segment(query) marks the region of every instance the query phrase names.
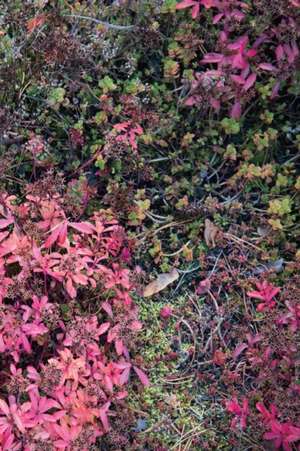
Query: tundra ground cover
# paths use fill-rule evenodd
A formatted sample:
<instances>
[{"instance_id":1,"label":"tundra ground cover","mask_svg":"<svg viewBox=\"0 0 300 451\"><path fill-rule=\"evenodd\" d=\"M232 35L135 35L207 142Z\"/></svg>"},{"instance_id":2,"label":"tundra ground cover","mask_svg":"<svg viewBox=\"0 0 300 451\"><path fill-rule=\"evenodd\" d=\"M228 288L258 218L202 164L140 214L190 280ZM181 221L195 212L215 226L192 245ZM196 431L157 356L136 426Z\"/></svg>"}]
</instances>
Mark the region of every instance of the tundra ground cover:
<instances>
[{"instance_id":1,"label":"tundra ground cover","mask_svg":"<svg viewBox=\"0 0 300 451\"><path fill-rule=\"evenodd\" d=\"M131 450L296 450L300 447L299 356L300 309L299 304L299 191L300 187L299 68L299 4L296 0L256 1L221 0L95 1L39 0L0 2L0 140L1 166L0 231L1 299L0 346L1 364L0 429L1 449Z\"/></svg>"}]
</instances>

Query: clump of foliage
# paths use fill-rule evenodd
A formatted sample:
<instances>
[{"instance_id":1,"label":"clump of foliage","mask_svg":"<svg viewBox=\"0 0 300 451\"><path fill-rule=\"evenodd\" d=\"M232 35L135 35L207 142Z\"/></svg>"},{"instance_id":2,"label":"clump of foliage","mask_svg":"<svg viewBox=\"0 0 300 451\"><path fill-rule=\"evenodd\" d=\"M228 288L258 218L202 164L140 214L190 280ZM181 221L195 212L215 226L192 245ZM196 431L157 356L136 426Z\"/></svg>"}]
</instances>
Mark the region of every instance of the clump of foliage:
<instances>
[{"instance_id":1,"label":"clump of foliage","mask_svg":"<svg viewBox=\"0 0 300 451\"><path fill-rule=\"evenodd\" d=\"M133 287L130 272L125 266L122 257L126 249L126 237L122 228L104 212L96 212L87 220L75 221L70 209L63 204L68 200L60 193L42 193L37 181L23 200L5 193L1 193L0 208L1 246L1 307L0 348L2 365L8 369L3 375L0 406L1 449L6 450L18 449L35 450L45 447L60 449L89 449L95 441L110 429L109 418L113 405L119 403L127 396L126 386L133 368L144 385L149 383L144 372L134 364L130 354L130 347L134 334L143 327L137 317L137 309L129 295Z\"/></svg>"}]
</instances>

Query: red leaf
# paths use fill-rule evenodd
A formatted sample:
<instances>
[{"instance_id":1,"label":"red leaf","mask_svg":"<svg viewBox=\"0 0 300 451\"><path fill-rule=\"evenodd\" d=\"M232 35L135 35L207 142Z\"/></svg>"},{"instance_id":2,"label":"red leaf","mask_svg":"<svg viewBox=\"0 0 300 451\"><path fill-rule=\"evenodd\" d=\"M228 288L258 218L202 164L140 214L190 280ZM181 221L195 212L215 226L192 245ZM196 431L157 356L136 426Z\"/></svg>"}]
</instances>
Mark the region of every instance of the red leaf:
<instances>
[{"instance_id":1,"label":"red leaf","mask_svg":"<svg viewBox=\"0 0 300 451\"><path fill-rule=\"evenodd\" d=\"M99 328L98 331L99 335L101 335L107 332L107 331L110 327L110 323L108 322L104 322L106 323L102 323Z\"/></svg>"},{"instance_id":2,"label":"red leaf","mask_svg":"<svg viewBox=\"0 0 300 451\"><path fill-rule=\"evenodd\" d=\"M27 21L27 30L30 34L31 33L37 28L41 26L45 23L45 19L46 19L45 15L39 15Z\"/></svg>"},{"instance_id":3,"label":"red leaf","mask_svg":"<svg viewBox=\"0 0 300 451\"><path fill-rule=\"evenodd\" d=\"M4 229L5 228L11 224L14 223L14 219L10 218L11 219L0 219L0 230Z\"/></svg>"},{"instance_id":4,"label":"red leaf","mask_svg":"<svg viewBox=\"0 0 300 451\"><path fill-rule=\"evenodd\" d=\"M216 15L213 17L213 24L217 24L224 16L224 13L220 13Z\"/></svg>"},{"instance_id":5,"label":"red leaf","mask_svg":"<svg viewBox=\"0 0 300 451\"><path fill-rule=\"evenodd\" d=\"M130 125L130 121L126 121L128 122L119 123L114 125L113 128L117 130L118 131L126 131L129 125Z\"/></svg>"},{"instance_id":6,"label":"red leaf","mask_svg":"<svg viewBox=\"0 0 300 451\"><path fill-rule=\"evenodd\" d=\"M112 318L113 317L113 313L111 305L107 302L105 302L107 301L103 302L101 306L103 309L108 315L108 316Z\"/></svg>"},{"instance_id":7,"label":"red leaf","mask_svg":"<svg viewBox=\"0 0 300 451\"><path fill-rule=\"evenodd\" d=\"M61 245L63 245L65 242L67 238L67 227L68 225L66 221L60 226L60 228L58 242Z\"/></svg>"},{"instance_id":8,"label":"red leaf","mask_svg":"<svg viewBox=\"0 0 300 451\"><path fill-rule=\"evenodd\" d=\"M78 231L82 233L88 234L92 234L94 232L95 228L91 223L87 222L71 222L73 223L69 223L69 225Z\"/></svg>"},{"instance_id":9,"label":"red leaf","mask_svg":"<svg viewBox=\"0 0 300 451\"><path fill-rule=\"evenodd\" d=\"M207 53L200 62L201 63L205 64L210 63L220 63L223 59L224 58L222 54L216 53Z\"/></svg>"},{"instance_id":10,"label":"red leaf","mask_svg":"<svg viewBox=\"0 0 300 451\"><path fill-rule=\"evenodd\" d=\"M122 339L116 339L115 342L115 348L118 356L122 355L124 347L123 348L123 343Z\"/></svg>"},{"instance_id":11,"label":"red leaf","mask_svg":"<svg viewBox=\"0 0 300 451\"><path fill-rule=\"evenodd\" d=\"M77 292L74 286L73 287L72 279L69 277L67 280L66 285L66 289L71 298L74 299L76 296Z\"/></svg>"},{"instance_id":12,"label":"red leaf","mask_svg":"<svg viewBox=\"0 0 300 451\"><path fill-rule=\"evenodd\" d=\"M0 257L6 256L8 254L14 251L17 247L17 242L10 238L9 239L2 243L2 244L0 247Z\"/></svg>"},{"instance_id":13,"label":"red leaf","mask_svg":"<svg viewBox=\"0 0 300 451\"><path fill-rule=\"evenodd\" d=\"M240 119L242 110L241 109L241 104L238 100L232 107L231 111L230 112L230 117L236 120Z\"/></svg>"},{"instance_id":14,"label":"red leaf","mask_svg":"<svg viewBox=\"0 0 300 451\"><path fill-rule=\"evenodd\" d=\"M104 430L107 432L109 429L110 428L107 415L108 410L110 406L110 402L108 402L102 406L99 410L100 417Z\"/></svg>"},{"instance_id":15,"label":"red leaf","mask_svg":"<svg viewBox=\"0 0 300 451\"><path fill-rule=\"evenodd\" d=\"M260 65L259 63L259 68L266 71L275 72L277 71L277 68L273 65L269 63L261 63Z\"/></svg>"},{"instance_id":16,"label":"red leaf","mask_svg":"<svg viewBox=\"0 0 300 451\"><path fill-rule=\"evenodd\" d=\"M197 2L194 0L183 0L183 1L177 4L176 7L177 10L185 9L186 8L197 5Z\"/></svg>"},{"instance_id":17,"label":"red leaf","mask_svg":"<svg viewBox=\"0 0 300 451\"><path fill-rule=\"evenodd\" d=\"M140 369L135 366L133 368L139 378L141 382L144 386L149 386L150 384L150 382L146 374Z\"/></svg>"},{"instance_id":18,"label":"red leaf","mask_svg":"<svg viewBox=\"0 0 300 451\"><path fill-rule=\"evenodd\" d=\"M280 61L284 56L284 49L282 45L281 44L277 46L275 50L276 57L277 61Z\"/></svg>"},{"instance_id":19,"label":"red leaf","mask_svg":"<svg viewBox=\"0 0 300 451\"><path fill-rule=\"evenodd\" d=\"M238 84L243 86L245 83L245 79L239 75L232 75L230 76L233 81Z\"/></svg>"},{"instance_id":20,"label":"red leaf","mask_svg":"<svg viewBox=\"0 0 300 451\"><path fill-rule=\"evenodd\" d=\"M256 80L257 77L256 74L252 73L246 80L244 85L242 89L245 91L249 90L254 84Z\"/></svg>"},{"instance_id":21,"label":"red leaf","mask_svg":"<svg viewBox=\"0 0 300 451\"><path fill-rule=\"evenodd\" d=\"M53 231L47 239L44 245L45 248L50 248L57 240L59 236L60 232L60 228L58 227L53 230Z\"/></svg>"}]
</instances>

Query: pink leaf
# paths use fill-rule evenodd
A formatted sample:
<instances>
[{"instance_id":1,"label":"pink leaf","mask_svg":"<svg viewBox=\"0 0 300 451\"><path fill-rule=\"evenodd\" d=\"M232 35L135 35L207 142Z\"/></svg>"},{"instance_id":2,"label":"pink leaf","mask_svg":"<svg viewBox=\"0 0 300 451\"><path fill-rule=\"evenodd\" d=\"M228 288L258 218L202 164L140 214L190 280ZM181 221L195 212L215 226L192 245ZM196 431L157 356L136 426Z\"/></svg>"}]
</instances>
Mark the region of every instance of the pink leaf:
<instances>
[{"instance_id":1,"label":"pink leaf","mask_svg":"<svg viewBox=\"0 0 300 451\"><path fill-rule=\"evenodd\" d=\"M183 1L176 5L176 9L181 10L179 9L184 9L188 7L192 7L192 18L195 19L199 15L200 9L200 0L183 0Z\"/></svg>"},{"instance_id":2,"label":"pink leaf","mask_svg":"<svg viewBox=\"0 0 300 451\"><path fill-rule=\"evenodd\" d=\"M59 230L59 234L58 241L59 245L64 245L67 238L67 229L68 223L66 221L60 226Z\"/></svg>"},{"instance_id":3,"label":"pink leaf","mask_svg":"<svg viewBox=\"0 0 300 451\"><path fill-rule=\"evenodd\" d=\"M221 104L219 100L212 97L210 99L210 103L213 108L218 112L220 110Z\"/></svg>"},{"instance_id":4,"label":"pink leaf","mask_svg":"<svg viewBox=\"0 0 300 451\"><path fill-rule=\"evenodd\" d=\"M116 339L118 335L120 327L121 326L117 325L115 326L109 330L107 338L107 342L110 343Z\"/></svg>"},{"instance_id":5,"label":"pink leaf","mask_svg":"<svg viewBox=\"0 0 300 451\"><path fill-rule=\"evenodd\" d=\"M277 70L277 68L273 65L269 63L260 63L258 67L263 70L272 72L276 72Z\"/></svg>"},{"instance_id":6,"label":"pink leaf","mask_svg":"<svg viewBox=\"0 0 300 451\"><path fill-rule=\"evenodd\" d=\"M107 332L107 331L110 327L110 323L108 322L104 322L106 323L102 323L99 328L98 331L99 335L101 335Z\"/></svg>"},{"instance_id":7,"label":"pink leaf","mask_svg":"<svg viewBox=\"0 0 300 451\"><path fill-rule=\"evenodd\" d=\"M108 315L108 316L112 318L113 317L113 313L111 305L107 302L103 302L101 305L101 306L103 309Z\"/></svg>"},{"instance_id":8,"label":"pink leaf","mask_svg":"<svg viewBox=\"0 0 300 451\"><path fill-rule=\"evenodd\" d=\"M9 408L7 404L4 400L0 399L0 409L1 413L2 413L7 416L11 413L10 412Z\"/></svg>"},{"instance_id":9,"label":"pink leaf","mask_svg":"<svg viewBox=\"0 0 300 451\"><path fill-rule=\"evenodd\" d=\"M240 119L241 115L241 106L240 102L235 102L235 103L232 107L230 113L230 117L236 120Z\"/></svg>"},{"instance_id":10,"label":"pink leaf","mask_svg":"<svg viewBox=\"0 0 300 451\"><path fill-rule=\"evenodd\" d=\"M252 58L252 57L256 56L257 52L255 49L249 49L246 53L248 58Z\"/></svg>"},{"instance_id":11,"label":"pink leaf","mask_svg":"<svg viewBox=\"0 0 300 451\"><path fill-rule=\"evenodd\" d=\"M249 90L254 84L256 80L257 77L256 74L253 73L250 75L249 76L245 82L245 83L242 89L245 91Z\"/></svg>"},{"instance_id":12,"label":"pink leaf","mask_svg":"<svg viewBox=\"0 0 300 451\"><path fill-rule=\"evenodd\" d=\"M71 222L73 223L69 223L69 225L78 231L82 233L88 234L92 234L94 232L95 228L93 225L88 222Z\"/></svg>"},{"instance_id":13,"label":"pink leaf","mask_svg":"<svg viewBox=\"0 0 300 451\"><path fill-rule=\"evenodd\" d=\"M88 284L88 278L84 274L79 273L72 275L72 277L73 281L77 284L86 285Z\"/></svg>"},{"instance_id":14,"label":"pink leaf","mask_svg":"<svg viewBox=\"0 0 300 451\"><path fill-rule=\"evenodd\" d=\"M189 7L196 5L197 2L194 0L183 0L183 1L179 3L176 5L176 9L180 10Z\"/></svg>"},{"instance_id":15,"label":"pink leaf","mask_svg":"<svg viewBox=\"0 0 300 451\"><path fill-rule=\"evenodd\" d=\"M27 335L32 336L34 337L48 332L48 329L43 325L42 324L38 325L31 323L30 324L26 324L22 326L22 329Z\"/></svg>"},{"instance_id":16,"label":"pink leaf","mask_svg":"<svg viewBox=\"0 0 300 451\"><path fill-rule=\"evenodd\" d=\"M122 339L116 339L115 342L115 348L118 356L122 355L123 351L123 343Z\"/></svg>"},{"instance_id":17,"label":"pink leaf","mask_svg":"<svg viewBox=\"0 0 300 451\"><path fill-rule=\"evenodd\" d=\"M110 402L108 402L102 406L99 411L100 417L104 430L107 432L110 428L108 420L107 413L108 411L110 406Z\"/></svg>"},{"instance_id":18,"label":"pink leaf","mask_svg":"<svg viewBox=\"0 0 300 451\"><path fill-rule=\"evenodd\" d=\"M211 282L209 278L206 278L199 282L199 284L196 289L196 293L197 295L201 295L206 293L210 290L211 286Z\"/></svg>"},{"instance_id":19,"label":"pink leaf","mask_svg":"<svg viewBox=\"0 0 300 451\"><path fill-rule=\"evenodd\" d=\"M216 53L207 53L200 62L201 63L205 64L212 63L220 63L223 59L224 58L222 54Z\"/></svg>"},{"instance_id":20,"label":"pink leaf","mask_svg":"<svg viewBox=\"0 0 300 451\"><path fill-rule=\"evenodd\" d=\"M130 124L130 121L126 121L128 122L119 123L114 125L114 126L112 127L118 131L126 131L126 130Z\"/></svg>"},{"instance_id":21,"label":"pink leaf","mask_svg":"<svg viewBox=\"0 0 300 451\"><path fill-rule=\"evenodd\" d=\"M183 103L187 106L194 106L197 102L199 100L199 96L191 96Z\"/></svg>"},{"instance_id":22,"label":"pink leaf","mask_svg":"<svg viewBox=\"0 0 300 451\"><path fill-rule=\"evenodd\" d=\"M213 17L213 24L217 24L224 16L224 13L220 13L216 15Z\"/></svg>"},{"instance_id":23,"label":"pink leaf","mask_svg":"<svg viewBox=\"0 0 300 451\"><path fill-rule=\"evenodd\" d=\"M245 83L245 79L239 75L232 75L230 76L232 80L236 83L240 85L244 85Z\"/></svg>"},{"instance_id":24,"label":"pink leaf","mask_svg":"<svg viewBox=\"0 0 300 451\"><path fill-rule=\"evenodd\" d=\"M3 257L12 252L17 248L17 243L9 239L0 246L0 257Z\"/></svg>"},{"instance_id":25,"label":"pink leaf","mask_svg":"<svg viewBox=\"0 0 300 451\"><path fill-rule=\"evenodd\" d=\"M44 245L45 248L50 248L57 240L59 236L60 232L60 228L58 227L56 227L47 239Z\"/></svg>"},{"instance_id":26,"label":"pink leaf","mask_svg":"<svg viewBox=\"0 0 300 451\"><path fill-rule=\"evenodd\" d=\"M141 382L144 386L149 386L150 384L150 382L146 374L140 369L135 366L133 368L139 378Z\"/></svg>"},{"instance_id":27,"label":"pink leaf","mask_svg":"<svg viewBox=\"0 0 300 451\"><path fill-rule=\"evenodd\" d=\"M0 230L4 229L5 228L11 224L14 223L14 219L10 218L11 219L0 219Z\"/></svg>"},{"instance_id":28,"label":"pink leaf","mask_svg":"<svg viewBox=\"0 0 300 451\"><path fill-rule=\"evenodd\" d=\"M128 382L129 378L130 370L130 366L127 368L125 368L120 377L119 382L121 386Z\"/></svg>"},{"instance_id":29,"label":"pink leaf","mask_svg":"<svg viewBox=\"0 0 300 451\"><path fill-rule=\"evenodd\" d=\"M283 59L284 55L284 49L282 45L280 44L276 47L275 52L277 61L281 61L279 60Z\"/></svg>"},{"instance_id":30,"label":"pink leaf","mask_svg":"<svg viewBox=\"0 0 300 451\"><path fill-rule=\"evenodd\" d=\"M278 97L279 93L280 86L280 82L278 82L280 81L276 82L272 90L271 97L271 99L273 99L277 97Z\"/></svg>"},{"instance_id":31,"label":"pink leaf","mask_svg":"<svg viewBox=\"0 0 300 451\"><path fill-rule=\"evenodd\" d=\"M77 292L74 286L73 287L72 279L69 277L67 280L66 285L66 289L68 293L72 299L76 297Z\"/></svg>"}]
</instances>

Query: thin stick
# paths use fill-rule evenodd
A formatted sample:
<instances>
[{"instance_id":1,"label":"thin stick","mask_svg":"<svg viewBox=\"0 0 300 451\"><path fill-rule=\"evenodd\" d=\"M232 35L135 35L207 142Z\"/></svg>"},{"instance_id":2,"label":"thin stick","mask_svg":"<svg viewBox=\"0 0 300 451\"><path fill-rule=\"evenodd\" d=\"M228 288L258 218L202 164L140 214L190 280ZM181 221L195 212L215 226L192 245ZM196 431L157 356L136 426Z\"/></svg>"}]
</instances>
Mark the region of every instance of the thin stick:
<instances>
[{"instance_id":1,"label":"thin stick","mask_svg":"<svg viewBox=\"0 0 300 451\"><path fill-rule=\"evenodd\" d=\"M164 384L174 385L178 385L182 383L188 382L190 380L194 378L194 376L192 375L187 375L180 378L173 379L167 380L168 379L163 379L160 381Z\"/></svg>"},{"instance_id":2,"label":"thin stick","mask_svg":"<svg viewBox=\"0 0 300 451\"><path fill-rule=\"evenodd\" d=\"M190 239L188 242L184 244L181 248L174 252L170 254L168 254L162 253L162 256L167 257L171 257L175 256L179 254L190 244Z\"/></svg>"},{"instance_id":3,"label":"thin stick","mask_svg":"<svg viewBox=\"0 0 300 451\"><path fill-rule=\"evenodd\" d=\"M71 14L66 14L65 17L70 17L79 19L88 20L93 22L104 26L109 29L121 31L130 31L134 29L135 27L134 25L128 26L117 25L109 23L105 21L100 20L92 17L79 15Z\"/></svg>"},{"instance_id":4,"label":"thin stick","mask_svg":"<svg viewBox=\"0 0 300 451\"><path fill-rule=\"evenodd\" d=\"M164 225L155 230L149 230L145 232L143 232L137 235L136 238L139 238L143 236L143 235L145 236L141 239L144 240L147 236L151 235L154 236L158 234L161 231L168 228L173 227L177 227L181 225L186 224L189 222L191 222L191 220L186 220L184 221L176 222L174 221Z\"/></svg>"},{"instance_id":5,"label":"thin stick","mask_svg":"<svg viewBox=\"0 0 300 451\"><path fill-rule=\"evenodd\" d=\"M224 233L223 236L239 243L244 243L244 244L249 246L255 249L261 251L259 252L263 252L262 249L257 246L254 245L248 241L242 239L236 236L229 233Z\"/></svg>"},{"instance_id":6,"label":"thin stick","mask_svg":"<svg viewBox=\"0 0 300 451\"><path fill-rule=\"evenodd\" d=\"M196 426L195 427L183 435L175 444L171 449L174 450L174 449L178 449L178 445L179 447L183 441L185 442L191 438L204 433L206 431L204 430L199 430L202 425L201 424Z\"/></svg>"},{"instance_id":7,"label":"thin stick","mask_svg":"<svg viewBox=\"0 0 300 451\"><path fill-rule=\"evenodd\" d=\"M147 163L153 163L157 162L166 161L172 159L169 157L158 157L160 158L151 159L153 160L148 160Z\"/></svg>"},{"instance_id":8,"label":"thin stick","mask_svg":"<svg viewBox=\"0 0 300 451\"><path fill-rule=\"evenodd\" d=\"M219 306L217 301L215 297L211 291L209 290L208 289L208 293L213 301L214 304L216 309L217 313L219 312Z\"/></svg>"}]
</instances>

